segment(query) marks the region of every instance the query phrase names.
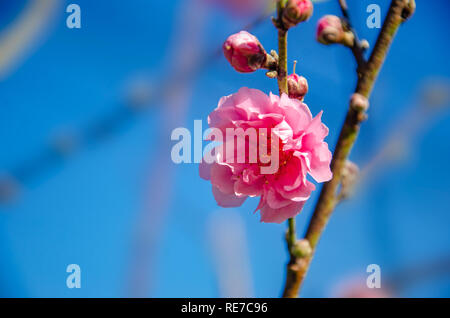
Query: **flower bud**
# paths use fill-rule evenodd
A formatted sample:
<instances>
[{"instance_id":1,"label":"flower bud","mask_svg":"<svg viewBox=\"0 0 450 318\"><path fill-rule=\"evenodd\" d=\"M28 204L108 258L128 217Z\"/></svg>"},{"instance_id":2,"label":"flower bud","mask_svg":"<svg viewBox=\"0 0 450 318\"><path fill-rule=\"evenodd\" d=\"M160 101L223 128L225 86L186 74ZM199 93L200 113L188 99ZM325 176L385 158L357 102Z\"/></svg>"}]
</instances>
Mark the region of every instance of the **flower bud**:
<instances>
[{"instance_id":1,"label":"flower bud","mask_svg":"<svg viewBox=\"0 0 450 318\"><path fill-rule=\"evenodd\" d=\"M341 199L346 199L350 197L353 193L356 185L360 176L360 170L358 166L350 160L346 160L342 171L341 182L341 190L340 195Z\"/></svg>"},{"instance_id":2,"label":"flower bud","mask_svg":"<svg viewBox=\"0 0 450 318\"><path fill-rule=\"evenodd\" d=\"M348 46L353 46L354 38L353 33L349 31L345 31L343 26L342 21L339 17L332 15L326 15L319 20L318 24L316 37L318 42L327 45L337 43L341 43Z\"/></svg>"},{"instance_id":3,"label":"flower bud","mask_svg":"<svg viewBox=\"0 0 450 318\"><path fill-rule=\"evenodd\" d=\"M402 12L402 18L406 20L410 18L414 13L416 8L415 0L408 0L405 6L405 7Z\"/></svg>"},{"instance_id":4,"label":"flower bud","mask_svg":"<svg viewBox=\"0 0 450 318\"><path fill-rule=\"evenodd\" d=\"M365 39L364 39L360 41L360 45L363 50L365 50L369 49L370 45L368 41Z\"/></svg>"},{"instance_id":5,"label":"flower bud","mask_svg":"<svg viewBox=\"0 0 450 318\"><path fill-rule=\"evenodd\" d=\"M354 109L358 111L367 111L369 107L369 102L367 98L361 94L357 93L354 93L351 97L350 102L350 106Z\"/></svg>"},{"instance_id":6,"label":"flower bud","mask_svg":"<svg viewBox=\"0 0 450 318\"><path fill-rule=\"evenodd\" d=\"M223 51L225 56L236 71L243 73L253 72L262 67L265 63L267 54L257 38L253 35L245 31L240 32L232 35L227 39L223 45Z\"/></svg>"},{"instance_id":7,"label":"flower bud","mask_svg":"<svg viewBox=\"0 0 450 318\"><path fill-rule=\"evenodd\" d=\"M304 97L308 91L308 83L305 77L297 75L298 74L292 74L287 77L287 81L289 96L291 98L298 99L303 102Z\"/></svg>"},{"instance_id":8,"label":"flower bud","mask_svg":"<svg viewBox=\"0 0 450 318\"><path fill-rule=\"evenodd\" d=\"M313 6L311 0L288 0L288 1L283 11L282 17L282 21L285 27L288 28L295 26L299 23L308 20L312 16L313 10Z\"/></svg>"},{"instance_id":9,"label":"flower bud","mask_svg":"<svg viewBox=\"0 0 450 318\"><path fill-rule=\"evenodd\" d=\"M301 239L296 242L292 250L292 252L295 256L300 258L309 257L312 253L312 249L308 240L306 239Z\"/></svg>"}]
</instances>

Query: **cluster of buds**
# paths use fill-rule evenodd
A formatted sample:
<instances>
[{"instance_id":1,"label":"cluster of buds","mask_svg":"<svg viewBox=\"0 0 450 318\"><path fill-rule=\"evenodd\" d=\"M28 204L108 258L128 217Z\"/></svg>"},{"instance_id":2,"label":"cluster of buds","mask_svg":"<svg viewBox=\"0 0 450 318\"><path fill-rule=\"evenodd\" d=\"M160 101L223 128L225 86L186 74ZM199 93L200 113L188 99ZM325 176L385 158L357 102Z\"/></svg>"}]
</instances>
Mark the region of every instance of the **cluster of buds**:
<instances>
[{"instance_id":1,"label":"cluster of buds","mask_svg":"<svg viewBox=\"0 0 450 318\"><path fill-rule=\"evenodd\" d=\"M308 83L305 77L301 76L300 76L295 73L296 61L294 63L294 67L293 74L292 74L287 77L287 81L289 97L292 98L302 101L304 100L304 96L307 94L308 90Z\"/></svg>"},{"instance_id":2,"label":"cluster of buds","mask_svg":"<svg viewBox=\"0 0 450 318\"><path fill-rule=\"evenodd\" d=\"M298 24L307 20L312 16L313 10L313 6L311 0L288 0L288 1L282 13L282 23L285 28L290 28L295 26Z\"/></svg>"},{"instance_id":3,"label":"cluster of buds","mask_svg":"<svg viewBox=\"0 0 450 318\"><path fill-rule=\"evenodd\" d=\"M345 29L343 23L342 19L336 16L332 15L326 15L319 20L318 24L316 37L318 42L327 45L337 43L343 44L347 46L352 47L354 43L355 39L353 32Z\"/></svg>"},{"instance_id":4,"label":"cluster of buds","mask_svg":"<svg viewBox=\"0 0 450 318\"><path fill-rule=\"evenodd\" d=\"M248 73L253 72L259 69L265 69L269 70L267 74L270 77L276 77L278 57L275 51L268 54L257 38L253 35L245 31L241 31L228 37L223 46L223 51L225 56L233 68L237 71L243 73ZM281 13L279 19L275 21L276 26L280 28L287 29L296 25L301 22L308 20L311 16L313 11L313 6L311 0L288 0ZM293 87L292 91L297 91L296 96L305 96L307 89L307 83L305 79L293 74L290 81L292 86L297 86L300 88L294 89Z\"/></svg>"},{"instance_id":5,"label":"cluster of buds","mask_svg":"<svg viewBox=\"0 0 450 318\"><path fill-rule=\"evenodd\" d=\"M253 72L259 69L268 69L267 76L272 77L277 77L277 69L278 57L277 53L273 50L269 55L265 50L257 38L253 35L245 31L241 31L241 32L231 35L225 42L223 46L224 55L235 70L242 73L248 73ZM289 97L303 101L304 97L308 91L308 83L305 77L295 74L296 60L294 64L293 74L287 76L287 81Z\"/></svg>"}]
</instances>

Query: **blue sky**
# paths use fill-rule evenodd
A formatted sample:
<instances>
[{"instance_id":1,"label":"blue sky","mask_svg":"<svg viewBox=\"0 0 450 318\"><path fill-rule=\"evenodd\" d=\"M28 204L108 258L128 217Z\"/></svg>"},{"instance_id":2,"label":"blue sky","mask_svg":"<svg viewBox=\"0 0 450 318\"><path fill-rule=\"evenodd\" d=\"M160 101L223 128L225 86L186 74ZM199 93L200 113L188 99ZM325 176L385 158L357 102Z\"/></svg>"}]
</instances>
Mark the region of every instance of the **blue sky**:
<instances>
[{"instance_id":1,"label":"blue sky","mask_svg":"<svg viewBox=\"0 0 450 318\"><path fill-rule=\"evenodd\" d=\"M261 72L243 75L234 71L222 55L195 76L186 79L175 76L173 88L178 90L177 79L191 89L182 101L187 111L172 121L165 121L172 99L158 99L147 111L131 116L117 132L97 143L88 143L67 160L59 158L46 170L25 178L16 201L0 206L0 297L127 297L136 229L145 221L153 244L145 253L149 258L141 284L145 286L145 297L217 297L222 295L211 241L211 219L228 214L242 225L245 238L238 247L248 249L244 259L237 253L230 256L231 264L247 264L251 273L245 276L250 286L249 296L276 297L281 293L287 256L283 239L285 225L259 223L259 216L252 213L258 202L253 198L234 211L217 208L209 183L199 178L197 165L176 165L170 162L170 128L176 124L192 129L195 118L205 120L222 96L231 94L243 86L261 89L267 93L277 91L276 81L270 80ZM447 108L411 117L417 106L425 82L448 81L450 74L447 12L450 7L446 0L418 1L417 13L399 31L372 95L369 115L351 155L352 160L363 168L398 133L405 132L407 140L400 142L401 160L382 163L363 185L354 198L338 207L322 238L302 293L310 297L331 296L333 288L348 277L365 276L367 264L379 264L386 276L428 259L449 256L450 169L449 164L450 115ZM177 72L181 52L173 50L173 37L180 32L175 21L183 1L98 1L78 0L82 13L82 29L72 30L65 27L65 2L57 11L45 35L18 66L0 85L0 171L12 172L17 165L37 156L60 132L88 131L96 119L123 106L126 87L140 79L148 79L154 85ZM342 47L321 45L314 40L316 21L325 14L339 14L336 0L315 5L313 19L289 33L289 58L298 60L297 72L308 79L310 89L306 101L314 115L324 109L323 119L330 129L329 144L334 147L346 110L348 99L355 85L355 64L350 51ZM251 18L233 16L210 7L200 43L203 52L214 51L230 33L240 30ZM373 45L378 30L365 27L367 4L377 3L385 14L389 0L348 0L354 25L360 35ZM446 297L450 295L449 273L413 285L402 291L401 296ZM0 2L0 28L8 26L25 6L27 0ZM276 32L268 19L252 31L267 49L276 48ZM82 289L66 288L66 265L78 263L82 271ZM297 219L299 235L303 233L317 197L317 190ZM169 195L168 203L163 200L166 181ZM181 34L186 39L195 35ZM231 226L230 235L237 235Z\"/></svg>"}]
</instances>

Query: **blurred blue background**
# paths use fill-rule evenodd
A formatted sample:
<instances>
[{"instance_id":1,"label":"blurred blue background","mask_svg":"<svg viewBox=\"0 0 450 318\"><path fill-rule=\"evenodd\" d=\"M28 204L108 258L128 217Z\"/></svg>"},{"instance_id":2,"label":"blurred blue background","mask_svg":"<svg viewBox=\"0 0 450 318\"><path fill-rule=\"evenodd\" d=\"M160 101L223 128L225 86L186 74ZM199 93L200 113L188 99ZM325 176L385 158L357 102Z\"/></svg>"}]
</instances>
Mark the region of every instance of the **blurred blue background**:
<instances>
[{"instance_id":1,"label":"blurred blue background","mask_svg":"<svg viewBox=\"0 0 450 318\"><path fill-rule=\"evenodd\" d=\"M249 24L267 50L276 48L276 33L269 19L251 24L260 13L253 11L240 14L206 0L176 1L0 0L0 217L0 297L207 297L236 296L277 297L281 295L288 256L283 238L286 224L263 224L252 212L259 201L252 199L236 210L217 208L209 183L199 178L197 164L174 165L170 158L170 131L181 126L193 129L193 119L206 119L221 97L235 92L242 86L277 92L276 82L260 72L244 75L236 73L221 55L214 54L227 36ZM449 243L450 207L450 136L448 39L450 3L446 0L418 1L414 17L401 27L373 92L368 118L350 157L364 173L354 197L338 206L323 236L301 294L307 297L343 296L356 284L365 285L368 264L379 264L382 271L382 286L393 284L392 297L450 297ZM294 59L298 60L297 73L308 78L310 90L305 100L314 115L324 109L323 120L331 130L327 142L334 147L355 82L355 64L351 51L339 46L322 46L315 41L316 21L325 14L341 14L336 0L316 4L312 19L289 32L290 69ZM368 4L379 3L383 17L389 5L388 0L348 0L353 23L360 36L373 45L379 30L366 27ZM75 2L81 7L82 29L66 28L66 6ZM320 191L316 191L297 218L298 234L302 235ZM68 289L66 267L73 263L81 265L81 289ZM417 268L406 284L393 282Z\"/></svg>"}]
</instances>

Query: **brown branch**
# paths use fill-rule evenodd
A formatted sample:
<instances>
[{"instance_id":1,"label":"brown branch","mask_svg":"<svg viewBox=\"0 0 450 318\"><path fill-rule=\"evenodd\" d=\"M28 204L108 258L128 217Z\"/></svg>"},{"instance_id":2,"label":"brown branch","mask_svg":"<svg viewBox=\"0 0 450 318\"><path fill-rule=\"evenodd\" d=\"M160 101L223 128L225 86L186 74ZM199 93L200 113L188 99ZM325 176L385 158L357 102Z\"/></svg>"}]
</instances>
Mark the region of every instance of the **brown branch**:
<instances>
[{"instance_id":1,"label":"brown branch","mask_svg":"<svg viewBox=\"0 0 450 318\"><path fill-rule=\"evenodd\" d=\"M306 233L306 239L309 241L312 252L309 256L303 257L298 257L292 254L290 263L288 265L286 283L283 297L297 297L299 290L308 270L314 252L321 235L337 203L336 194L341 178L342 170L349 155L351 149L357 137L361 123L366 117L365 110L350 107L338 139L331 164L331 169L333 173L333 179L324 184ZM408 0L392 0L390 7L370 58L360 74L355 92L360 94L368 98L373 88L377 76L385 59L393 39L397 31L403 20L402 15L403 10L408 5Z\"/></svg>"}]
</instances>

